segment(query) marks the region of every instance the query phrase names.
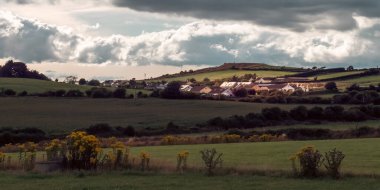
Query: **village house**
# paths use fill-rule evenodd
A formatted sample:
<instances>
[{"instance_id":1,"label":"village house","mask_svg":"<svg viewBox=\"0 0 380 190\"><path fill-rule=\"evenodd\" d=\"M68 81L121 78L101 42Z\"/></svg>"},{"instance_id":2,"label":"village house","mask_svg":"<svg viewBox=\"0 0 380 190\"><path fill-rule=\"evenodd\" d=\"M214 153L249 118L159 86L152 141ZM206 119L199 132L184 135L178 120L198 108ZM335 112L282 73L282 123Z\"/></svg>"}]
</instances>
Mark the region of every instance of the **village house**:
<instances>
[{"instance_id":1,"label":"village house","mask_svg":"<svg viewBox=\"0 0 380 190\"><path fill-rule=\"evenodd\" d=\"M190 92L193 87L190 85L186 85L188 84L184 85L181 85L180 90L184 92Z\"/></svg>"},{"instance_id":2,"label":"village house","mask_svg":"<svg viewBox=\"0 0 380 190\"><path fill-rule=\"evenodd\" d=\"M230 88L234 88L237 84L237 82L223 82L220 86L220 88L226 89Z\"/></svg>"},{"instance_id":3,"label":"village house","mask_svg":"<svg viewBox=\"0 0 380 190\"><path fill-rule=\"evenodd\" d=\"M191 88L190 92L198 94L207 94L211 92L212 90L210 87L206 86L195 86Z\"/></svg>"},{"instance_id":4,"label":"village house","mask_svg":"<svg viewBox=\"0 0 380 190\"><path fill-rule=\"evenodd\" d=\"M270 90L276 90L284 92L294 92L295 90L295 88L291 86L291 85L287 83L282 83L284 84L277 84L269 85L268 88Z\"/></svg>"},{"instance_id":5,"label":"village house","mask_svg":"<svg viewBox=\"0 0 380 190\"><path fill-rule=\"evenodd\" d=\"M230 89L224 89L219 87L215 87L211 89L213 90L208 93L208 94L212 96L218 96L233 97L235 96L232 90Z\"/></svg>"},{"instance_id":6,"label":"village house","mask_svg":"<svg viewBox=\"0 0 380 190\"><path fill-rule=\"evenodd\" d=\"M259 78L254 82L257 83L263 84L268 83L272 83L273 78L267 78L261 77L263 78Z\"/></svg>"}]
</instances>

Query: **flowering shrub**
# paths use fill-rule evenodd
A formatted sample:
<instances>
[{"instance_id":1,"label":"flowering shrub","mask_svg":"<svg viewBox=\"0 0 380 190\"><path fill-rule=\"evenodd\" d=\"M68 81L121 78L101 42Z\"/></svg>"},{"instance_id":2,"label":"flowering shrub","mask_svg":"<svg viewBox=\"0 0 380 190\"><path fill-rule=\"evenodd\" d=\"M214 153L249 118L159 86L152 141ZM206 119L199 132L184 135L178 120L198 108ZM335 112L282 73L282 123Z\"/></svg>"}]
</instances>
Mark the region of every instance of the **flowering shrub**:
<instances>
[{"instance_id":1,"label":"flowering shrub","mask_svg":"<svg viewBox=\"0 0 380 190\"><path fill-rule=\"evenodd\" d=\"M276 136L269 134L264 134L260 136L259 137L260 142L269 142L274 140L275 138L276 140Z\"/></svg>"},{"instance_id":2,"label":"flowering shrub","mask_svg":"<svg viewBox=\"0 0 380 190\"><path fill-rule=\"evenodd\" d=\"M149 153L143 151L143 152L140 153L140 157L141 163L140 161L141 170L144 171L147 169L149 169L150 155Z\"/></svg>"},{"instance_id":3,"label":"flowering shrub","mask_svg":"<svg viewBox=\"0 0 380 190\"><path fill-rule=\"evenodd\" d=\"M37 144L36 144L32 142L27 142L27 143L19 145L18 147L19 149L19 165L21 165L23 169L28 171L33 170L35 165L36 157Z\"/></svg>"},{"instance_id":4,"label":"flowering shrub","mask_svg":"<svg viewBox=\"0 0 380 190\"><path fill-rule=\"evenodd\" d=\"M187 144L191 142L191 139L188 137L181 137L169 135L164 137L161 140L161 144L164 145L174 145L183 144Z\"/></svg>"},{"instance_id":5,"label":"flowering shrub","mask_svg":"<svg viewBox=\"0 0 380 190\"><path fill-rule=\"evenodd\" d=\"M100 165L104 168L112 169L123 168L128 168L130 167L129 156L129 150L125 145L123 142L119 141L115 138L110 138L111 143L110 146L112 150L105 154L101 160Z\"/></svg>"},{"instance_id":6,"label":"flowering shrub","mask_svg":"<svg viewBox=\"0 0 380 190\"><path fill-rule=\"evenodd\" d=\"M177 156L177 171L183 171L187 169L187 159L189 155L189 152L187 151L182 151L178 153Z\"/></svg>"},{"instance_id":7,"label":"flowering shrub","mask_svg":"<svg viewBox=\"0 0 380 190\"><path fill-rule=\"evenodd\" d=\"M66 154L65 150L65 146L63 142L62 142L58 139L53 139L53 140L49 142L49 143L45 148L46 153L47 157L47 160L51 161L54 160L62 159Z\"/></svg>"},{"instance_id":8,"label":"flowering shrub","mask_svg":"<svg viewBox=\"0 0 380 190\"><path fill-rule=\"evenodd\" d=\"M4 153L0 152L0 169L5 169L6 168L5 165L5 161L6 155Z\"/></svg>"},{"instance_id":9,"label":"flowering shrub","mask_svg":"<svg viewBox=\"0 0 380 190\"><path fill-rule=\"evenodd\" d=\"M292 162L293 171L294 171L296 175L298 175L306 177L314 177L318 176L319 169L323 162L323 157L321 153L313 146L306 146L290 158ZM300 170L297 169L296 160L298 160L299 164Z\"/></svg>"},{"instance_id":10,"label":"flowering shrub","mask_svg":"<svg viewBox=\"0 0 380 190\"><path fill-rule=\"evenodd\" d=\"M329 151L325 153L325 159L327 163L324 163L324 165L327 170L328 174L332 177L336 179L340 178L340 167L342 162L345 157L345 155L340 151L334 148L334 149Z\"/></svg>"},{"instance_id":11,"label":"flowering shrub","mask_svg":"<svg viewBox=\"0 0 380 190\"><path fill-rule=\"evenodd\" d=\"M223 153L217 153L216 149L212 148L214 149L207 149L200 151L203 162L204 161L206 172L206 174L210 176L213 175L214 175L214 171L218 165L219 166L221 167L223 162L222 157Z\"/></svg>"},{"instance_id":12,"label":"flowering shrub","mask_svg":"<svg viewBox=\"0 0 380 190\"><path fill-rule=\"evenodd\" d=\"M100 141L94 136L81 131L76 131L78 132L73 132L69 135L66 138L68 154L67 157L68 163L68 167L74 169L89 169L96 168L98 160L97 157L98 155L101 151L100 145Z\"/></svg>"}]
</instances>

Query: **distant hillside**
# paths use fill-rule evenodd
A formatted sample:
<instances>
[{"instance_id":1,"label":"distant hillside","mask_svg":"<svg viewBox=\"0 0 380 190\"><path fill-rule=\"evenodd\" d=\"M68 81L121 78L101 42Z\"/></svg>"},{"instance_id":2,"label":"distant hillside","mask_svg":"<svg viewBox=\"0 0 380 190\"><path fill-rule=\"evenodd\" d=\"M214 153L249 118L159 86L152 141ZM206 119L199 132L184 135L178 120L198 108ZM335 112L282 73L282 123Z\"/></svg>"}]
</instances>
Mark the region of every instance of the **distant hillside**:
<instances>
[{"instance_id":1,"label":"distant hillside","mask_svg":"<svg viewBox=\"0 0 380 190\"><path fill-rule=\"evenodd\" d=\"M295 73L306 71L305 69L292 67L274 66L262 63L223 63L225 64L215 67L211 67L197 70L193 71L191 70L169 75L169 74L158 77L152 80L162 80L171 81L176 80L183 81L190 78L194 78L197 80L202 80L206 77L212 80L216 79L220 79L232 77L233 75L240 76L247 74L252 74L256 73L258 77L273 77L297 74Z\"/></svg>"},{"instance_id":2,"label":"distant hillside","mask_svg":"<svg viewBox=\"0 0 380 190\"><path fill-rule=\"evenodd\" d=\"M19 92L26 91L30 94L37 93L42 93L47 91L66 90L80 90L84 91L91 88L90 86L79 86L77 85L64 83L48 81L44 80L31 79L19 78L0 78L0 89L11 89L19 93Z\"/></svg>"}]
</instances>

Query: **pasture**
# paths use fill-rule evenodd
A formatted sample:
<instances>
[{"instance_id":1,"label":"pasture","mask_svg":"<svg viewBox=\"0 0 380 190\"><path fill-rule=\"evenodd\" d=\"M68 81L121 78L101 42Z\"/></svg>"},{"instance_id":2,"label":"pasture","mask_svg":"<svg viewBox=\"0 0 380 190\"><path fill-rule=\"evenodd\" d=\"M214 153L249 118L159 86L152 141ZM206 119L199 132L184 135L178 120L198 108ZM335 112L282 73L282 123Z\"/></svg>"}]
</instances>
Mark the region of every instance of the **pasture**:
<instances>
[{"instance_id":1,"label":"pasture","mask_svg":"<svg viewBox=\"0 0 380 190\"><path fill-rule=\"evenodd\" d=\"M190 152L189 161L188 159L189 166L201 166L202 163L199 151L206 148L216 148L218 152L223 153L223 166L228 167L236 168L244 170L251 169L266 171L280 170L291 171L291 163L289 157L303 147L309 145L313 145L323 153L334 148L342 151L346 156L342 165L342 172L346 173L363 174L368 175L375 174L380 175L380 151L378 147L380 140L379 138L370 138L366 139L327 140L303 141L266 142L248 143L214 144L188 145L160 146L144 147L132 147L131 152L135 155L142 151L146 151L150 153L153 160L167 164L176 164L176 154L182 150L186 150Z\"/></svg>"},{"instance_id":2,"label":"pasture","mask_svg":"<svg viewBox=\"0 0 380 190\"><path fill-rule=\"evenodd\" d=\"M131 125L135 127L142 127L163 128L171 121L178 125L186 127L201 123L218 116L227 117L234 115L244 115L251 112L260 112L262 108L277 106L284 109L289 109L299 105L271 104L257 103L247 103L224 101L192 100L176 100L156 99L152 98L146 99L101 99L79 98L50 98L28 97L19 97L17 98L0 98L0 127L14 127L19 128L32 127L36 127L50 133L58 133L71 131L80 128L86 128L94 124L103 123L107 123L114 126L126 126Z\"/></svg>"},{"instance_id":3,"label":"pasture","mask_svg":"<svg viewBox=\"0 0 380 190\"><path fill-rule=\"evenodd\" d=\"M373 178L347 178L338 181L329 179L316 179L312 180L306 179L298 179L283 177L276 177L249 175L227 175L208 177L201 174L187 173L181 174L135 173L121 172L111 172L107 173L85 173L82 178L78 173L50 174L12 173L0 173L0 183L2 188L9 190L20 190L24 189L33 190L62 190L66 189L99 190L130 190L128 189L139 190L153 189L156 190L208 190L212 189L225 190L249 190L253 189L258 190L281 190L285 189L298 190L310 189L317 190L337 189L352 190L371 190L380 188L380 184L379 179Z\"/></svg>"},{"instance_id":4,"label":"pasture","mask_svg":"<svg viewBox=\"0 0 380 190\"><path fill-rule=\"evenodd\" d=\"M49 81L32 79L18 78L0 78L0 88L7 89L11 89L19 93L19 92L26 91L30 94L37 93L42 93L47 91L66 90L79 90L83 91L87 90L91 88L90 86L81 86L77 85L58 82Z\"/></svg>"},{"instance_id":5,"label":"pasture","mask_svg":"<svg viewBox=\"0 0 380 190\"><path fill-rule=\"evenodd\" d=\"M170 81L187 81L187 79L195 78L198 81L203 81L204 78L207 78L211 80L230 78L234 76L234 75L240 77L246 74L256 74L258 78L259 77L275 77L289 75L294 74L297 72L281 71L276 71L256 70L235 70L229 69L231 70L226 70L209 72L191 75L181 76L180 77L168 78L159 79L161 82L161 80Z\"/></svg>"},{"instance_id":6,"label":"pasture","mask_svg":"<svg viewBox=\"0 0 380 190\"><path fill-rule=\"evenodd\" d=\"M332 79L333 78L346 76L356 74L362 73L365 71L347 71L345 72L338 72L334 73L322 74L316 76L318 79L319 80ZM310 79L313 79L313 77L310 77Z\"/></svg>"},{"instance_id":7,"label":"pasture","mask_svg":"<svg viewBox=\"0 0 380 190\"><path fill-rule=\"evenodd\" d=\"M380 84L380 75L376 75L372 76L368 76L352 79L341 81L337 81L337 84L340 89L343 89L355 83L361 86L367 86L371 85L378 86L376 85Z\"/></svg>"},{"instance_id":8,"label":"pasture","mask_svg":"<svg viewBox=\"0 0 380 190\"><path fill-rule=\"evenodd\" d=\"M18 171L8 172L0 172L0 181L1 187L9 190L28 189L32 190L57 189L123 189L197 189L268 189L275 190L290 189L294 190L311 189L321 190L330 189L337 189L354 190L359 189L368 190L380 188L380 182L378 177L380 169L380 152L376 145L380 143L380 139L350 139L344 140L302 141L272 142L250 143L220 144L185 145L142 147L131 147L131 154L136 157L142 150L151 153L151 162L156 166L162 166L164 170L143 172L134 170L130 171L93 171L87 172L81 171L45 173L31 173ZM288 158L299 149L307 145L315 145L322 153L333 148L339 148L346 156L342 165L342 173L358 175L354 177L346 176L340 180L333 180L329 178L306 179L294 178L286 174L291 171L291 164ZM205 148L214 148L223 153L223 168L233 168L244 172L239 174L232 172L226 174L221 174L211 177L207 177L199 170L203 167L199 151ZM188 150L190 154L188 162L189 166L197 169L183 173L165 172L165 167L175 167L177 153L183 150Z\"/></svg>"}]
</instances>

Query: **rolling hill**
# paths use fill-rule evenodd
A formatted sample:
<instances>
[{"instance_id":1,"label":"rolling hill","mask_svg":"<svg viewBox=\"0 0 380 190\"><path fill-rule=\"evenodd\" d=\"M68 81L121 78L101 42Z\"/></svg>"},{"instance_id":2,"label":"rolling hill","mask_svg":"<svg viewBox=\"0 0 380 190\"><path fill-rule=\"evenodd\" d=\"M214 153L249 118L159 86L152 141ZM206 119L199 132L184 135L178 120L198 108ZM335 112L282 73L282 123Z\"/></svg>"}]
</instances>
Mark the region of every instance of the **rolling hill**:
<instances>
[{"instance_id":1,"label":"rolling hill","mask_svg":"<svg viewBox=\"0 0 380 190\"><path fill-rule=\"evenodd\" d=\"M83 91L87 90L91 88L90 86L82 86L71 84L57 82L42 80L33 79L19 78L0 78L0 89L11 89L19 93L19 92L26 91L30 94L37 93L42 93L47 91L66 90L79 90Z\"/></svg>"},{"instance_id":2,"label":"rolling hill","mask_svg":"<svg viewBox=\"0 0 380 190\"><path fill-rule=\"evenodd\" d=\"M223 63L225 64L215 67L211 67L193 71L189 71L173 74L169 74L158 77L151 80L154 81L159 81L163 80L168 81L185 81L188 79L193 78L198 81L202 81L206 77L211 80L220 79L230 78L234 76L242 76L246 74L255 74L259 77L274 77L297 74L295 73L306 71L301 68L289 67L277 66L273 66L261 63Z\"/></svg>"}]
</instances>

